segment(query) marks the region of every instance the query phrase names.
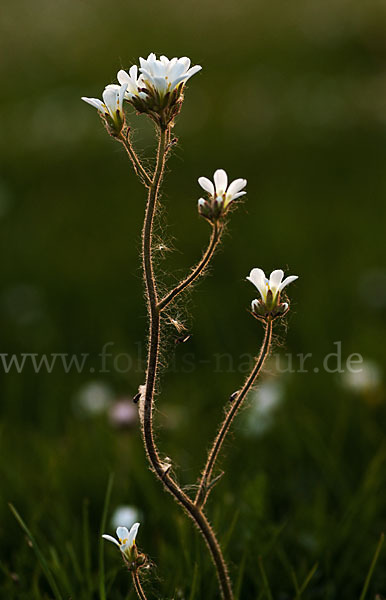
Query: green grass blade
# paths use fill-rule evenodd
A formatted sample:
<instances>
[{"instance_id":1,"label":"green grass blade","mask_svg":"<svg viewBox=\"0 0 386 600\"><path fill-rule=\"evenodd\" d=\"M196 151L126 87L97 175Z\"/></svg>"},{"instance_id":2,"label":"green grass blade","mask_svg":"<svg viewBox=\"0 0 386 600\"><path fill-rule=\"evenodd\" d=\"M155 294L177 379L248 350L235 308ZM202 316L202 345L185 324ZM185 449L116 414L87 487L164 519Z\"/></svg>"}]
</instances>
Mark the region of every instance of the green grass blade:
<instances>
[{"instance_id":1,"label":"green grass blade","mask_svg":"<svg viewBox=\"0 0 386 600\"><path fill-rule=\"evenodd\" d=\"M91 565L91 552L90 539L89 516L89 502L86 498L83 503L83 512L82 516L83 526L83 558L85 577L87 593L91 600L92 594L92 588Z\"/></svg>"},{"instance_id":2,"label":"green grass blade","mask_svg":"<svg viewBox=\"0 0 386 600\"><path fill-rule=\"evenodd\" d=\"M15 507L11 504L9 504L10 509L21 527L24 531L29 539L43 571L54 595L57 600L64 600L60 592L54 577L49 567L47 562L31 532L22 518L17 511Z\"/></svg>"},{"instance_id":3,"label":"green grass blade","mask_svg":"<svg viewBox=\"0 0 386 600\"><path fill-rule=\"evenodd\" d=\"M267 576L263 565L262 558L260 555L258 559L259 567L260 571L263 582L263 585L266 596L269 600L273 600L272 592L271 591Z\"/></svg>"},{"instance_id":4,"label":"green grass blade","mask_svg":"<svg viewBox=\"0 0 386 600\"><path fill-rule=\"evenodd\" d=\"M189 600L194 600L195 596L196 596L196 592L198 588L199 572L199 565L197 561L196 561L194 566L194 570L193 575L191 586L191 591L189 596Z\"/></svg>"},{"instance_id":5,"label":"green grass blade","mask_svg":"<svg viewBox=\"0 0 386 600\"><path fill-rule=\"evenodd\" d=\"M245 550L238 569L238 573L237 578L235 585L234 596L235 600L239 600L241 593L242 584L245 570L246 562L248 554Z\"/></svg>"},{"instance_id":6,"label":"green grass blade","mask_svg":"<svg viewBox=\"0 0 386 600\"><path fill-rule=\"evenodd\" d=\"M102 537L101 537L103 533L105 533L107 517L108 509L110 501L114 478L113 472L109 477L106 490L103 512L100 526L99 547L99 594L100 600L106 600L105 576L104 555L104 542Z\"/></svg>"},{"instance_id":7,"label":"green grass blade","mask_svg":"<svg viewBox=\"0 0 386 600\"><path fill-rule=\"evenodd\" d=\"M318 567L318 563L315 563L304 580L297 594L297 599L299 598L300 599L302 594L303 594L315 573Z\"/></svg>"},{"instance_id":8,"label":"green grass blade","mask_svg":"<svg viewBox=\"0 0 386 600\"><path fill-rule=\"evenodd\" d=\"M224 552L228 546L234 531L236 525L239 518L240 511L236 510L233 518L231 523L224 536L223 537L221 546L222 546Z\"/></svg>"},{"instance_id":9,"label":"green grass blade","mask_svg":"<svg viewBox=\"0 0 386 600\"><path fill-rule=\"evenodd\" d=\"M384 533L382 533L378 542L372 561L370 565L360 598L360 600L365 600L365 598L375 567L381 550L384 542Z\"/></svg>"}]
</instances>

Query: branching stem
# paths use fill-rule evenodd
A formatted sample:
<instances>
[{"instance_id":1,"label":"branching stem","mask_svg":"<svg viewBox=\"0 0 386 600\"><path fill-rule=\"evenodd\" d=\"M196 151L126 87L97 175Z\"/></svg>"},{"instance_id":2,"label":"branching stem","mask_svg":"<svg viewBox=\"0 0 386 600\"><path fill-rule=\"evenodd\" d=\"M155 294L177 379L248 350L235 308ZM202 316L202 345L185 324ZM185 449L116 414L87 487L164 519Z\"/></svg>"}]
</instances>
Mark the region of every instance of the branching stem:
<instances>
[{"instance_id":1,"label":"branching stem","mask_svg":"<svg viewBox=\"0 0 386 600\"><path fill-rule=\"evenodd\" d=\"M160 337L160 312L158 302L157 290L153 267L152 254L152 234L154 214L159 196L159 191L163 176L169 136L169 131L160 129L156 165L152 181L149 187L148 199L142 236L142 257L148 307L150 321L149 326L149 340L147 370L145 393L140 407L143 438L148 458L154 472L163 483L165 487L183 507L196 524L203 536L208 547L216 569L222 596L224 600L233 600L233 594L226 564L214 532L207 518L203 512L185 493L170 475L168 469L161 461L154 437L153 430L153 405L157 372Z\"/></svg>"},{"instance_id":2,"label":"branching stem","mask_svg":"<svg viewBox=\"0 0 386 600\"><path fill-rule=\"evenodd\" d=\"M265 324L265 333L264 338L259 355L251 372L247 378L242 389L237 394L225 416L222 424L210 450L207 461L202 474L195 500L195 505L202 508L205 504L212 486L210 486L213 470L225 439L229 431L231 425L247 394L253 385L262 368L270 350L272 334L272 320L268 320Z\"/></svg>"}]
</instances>

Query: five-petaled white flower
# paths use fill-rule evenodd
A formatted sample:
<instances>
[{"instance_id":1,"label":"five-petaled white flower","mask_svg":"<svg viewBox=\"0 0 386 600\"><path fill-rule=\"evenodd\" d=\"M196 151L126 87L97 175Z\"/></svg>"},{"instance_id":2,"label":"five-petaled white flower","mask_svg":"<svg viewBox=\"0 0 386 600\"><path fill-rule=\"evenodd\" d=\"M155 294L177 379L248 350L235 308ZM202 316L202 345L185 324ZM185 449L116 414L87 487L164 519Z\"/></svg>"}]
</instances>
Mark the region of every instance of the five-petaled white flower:
<instances>
[{"instance_id":1,"label":"five-petaled white flower","mask_svg":"<svg viewBox=\"0 0 386 600\"><path fill-rule=\"evenodd\" d=\"M215 171L213 178L214 183L205 177L200 177L198 180L199 185L209 194L209 200L200 198L198 202L199 212L210 221L217 219L224 214L232 202L246 193L243 189L247 185L247 180L239 178L235 180L228 186L228 177L226 172L222 168Z\"/></svg>"},{"instance_id":2,"label":"five-petaled white flower","mask_svg":"<svg viewBox=\"0 0 386 600\"><path fill-rule=\"evenodd\" d=\"M120 86L126 85L125 100L131 101L137 98L142 100L146 100L148 96L146 92L142 91L146 86L145 82L142 75L138 75L138 69L137 65L134 65L130 68L128 73L122 69L117 73L117 78L120 85L114 84L110 84L106 86L105 90L116 90L120 88Z\"/></svg>"},{"instance_id":3,"label":"five-petaled white flower","mask_svg":"<svg viewBox=\"0 0 386 600\"><path fill-rule=\"evenodd\" d=\"M111 129L112 129L117 133L119 133L123 127L124 121L123 101L127 88L127 83L119 86L107 86L102 95L103 101L95 98L82 97L81 99L97 109L104 118Z\"/></svg>"},{"instance_id":4,"label":"five-petaled white flower","mask_svg":"<svg viewBox=\"0 0 386 600\"><path fill-rule=\"evenodd\" d=\"M158 60L154 53L150 53L147 59L139 58L141 77L148 89L156 91L162 97L169 93L173 92L177 87L186 83L188 79L203 68L199 65L190 67L191 62L188 57L183 57L179 58L175 57L170 60L162 54Z\"/></svg>"},{"instance_id":5,"label":"five-petaled white flower","mask_svg":"<svg viewBox=\"0 0 386 600\"><path fill-rule=\"evenodd\" d=\"M103 534L102 537L118 546L126 559L130 562L134 561L136 557L136 547L135 543L136 537L140 523L137 522L132 525L130 531L125 527L118 527L116 531L117 539L107 534Z\"/></svg>"},{"instance_id":6,"label":"five-petaled white flower","mask_svg":"<svg viewBox=\"0 0 386 600\"><path fill-rule=\"evenodd\" d=\"M255 315L266 316L269 314L274 317L287 312L289 307L288 303L280 303L280 293L288 284L296 280L299 276L289 276L283 280L284 272L280 269L274 270L270 275L269 279L267 279L263 270L259 268L253 268L247 279L256 286L261 296L261 300L256 299L252 301L252 310Z\"/></svg>"}]
</instances>

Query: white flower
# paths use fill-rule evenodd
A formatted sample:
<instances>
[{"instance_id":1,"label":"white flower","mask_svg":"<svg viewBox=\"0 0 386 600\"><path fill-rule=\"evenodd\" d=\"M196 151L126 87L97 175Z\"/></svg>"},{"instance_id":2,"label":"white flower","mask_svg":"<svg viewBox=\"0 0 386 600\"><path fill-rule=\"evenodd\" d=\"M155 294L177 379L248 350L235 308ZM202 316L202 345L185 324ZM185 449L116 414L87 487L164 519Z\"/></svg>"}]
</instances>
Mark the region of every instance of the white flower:
<instances>
[{"instance_id":1,"label":"white flower","mask_svg":"<svg viewBox=\"0 0 386 600\"><path fill-rule=\"evenodd\" d=\"M122 129L124 122L123 101L127 88L127 83L120 86L107 86L102 95L103 100L85 97L80 98L97 109L104 117L109 125L111 126L118 132Z\"/></svg>"},{"instance_id":2,"label":"white flower","mask_svg":"<svg viewBox=\"0 0 386 600\"><path fill-rule=\"evenodd\" d=\"M215 171L213 178L214 184L207 177L200 177L198 180L199 185L207 192L211 198L215 200L218 204L222 204L223 208L226 209L230 203L246 193L245 191L241 191L247 184L247 179L236 179L228 186L228 177L226 172L222 168ZM202 205L205 200L201 198L198 203Z\"/></svg>"},{"instance_id":3,"label":"white flower","mask_svg":"<svg viewBox=\"0 0 386 600\"><path fill-rule=\"evenodd\" d=\"M107 85L105 89L108 90L110 89L115 90L120 88L120 86L126 85L125 99L130 101L136 98L138 98L142 100L146 100L148 96L146 92L142 91L146 86L145 82L141 74L138 77L138 69L137 65L134 65L130 68L129 73L122 69L117 73L117 78L120 85L114 84Z\"/></svg>"},{"instance_id":4,"label":"white flower","mask_svg":"<svg viewBox=\"0 0 386 600\"><path fill-rule=\"evenodd\" d=\"M200 177L198 180L199 185L208 193L209 199L200 198L198 201L198 209L200 214L208 220L213 223L226 214L227 209L232 202L246 193L243 189L247 183L247 179L235 179L228 187L228 177L226 172L222 168L215 171L213 178L214 183L205 177Z\"/></svg>"},{"instance_id":5,"label":"white flower","mask_svg":"<svg viewBox=\"0 0 386 600\"><path fill-rule=\"evenodd\" d=\"M276 316L287 311L289 306L285 303L280 304L280 294L284 287L298 278L298 276L290 276L283 280L284 272L280 269L272 271L269 279L267 279L263 270L259 268L253 268L247 278L247 279L253 283L261 294L261 301L256 299L252 301L252 310L256 315L264 316L268 313L272 314L272 316ZM276 309L276 313L271 313Z\"/></svg>"},{"instance_id":6,"label":"white flower","mask_svg":"<svg viewBox=\"0 0 386 600\"><path fill-rule=\"evenodd\" d=\"M132 525L130 531L125 527L118 527L116 530L117 539L107 534L103 534L102 537L118 546L124 556L127 560L131 562L135 559L136 555L135 548L135 543L136 537L140 523L137 522Z\"/></svg>"},{"instance_id":7,"label":"white flower","mask_svg":"<svg viewBox=\"0 0 386 600\"><path fill-rule=\"evenodd\" d=\"M150 53L147 59L139 58L140 66L141 76L147 88L155 90L162 97L169 93L173 92L177 87L186 83L188 79L201 70L202 66L198 65L190 67L191 62L189 58L185 57L179 58L174 57L170 60L162 54L158 60L154 53Z\"/></svg>"}]
</instances>

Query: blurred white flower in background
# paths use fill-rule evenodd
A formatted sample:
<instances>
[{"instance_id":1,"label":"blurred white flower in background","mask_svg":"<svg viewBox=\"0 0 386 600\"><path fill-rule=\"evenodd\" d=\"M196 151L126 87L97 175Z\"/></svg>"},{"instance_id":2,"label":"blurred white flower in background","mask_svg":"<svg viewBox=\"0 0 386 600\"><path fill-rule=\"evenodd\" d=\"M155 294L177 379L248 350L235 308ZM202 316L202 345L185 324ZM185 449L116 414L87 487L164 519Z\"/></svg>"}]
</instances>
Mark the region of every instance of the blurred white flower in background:
<instances>
[{"instance_id":1,"label":"blurred white flower in background","mask_svg":"<svg viewBox=\"0 0 386 600\"><path fill-rule=\"evenodd\" d=\"M112 404L109 408L108 414L110 423L114 426L120 428L128 427L132 425L137 421L138 411L136 407L133 403L132 399L123 399L118 400Z\"/></svg>"},{"instance_id":2,"label":"blurred white flower in background","mask_svg":"<svg viewBox=\"0 0 386 600\"><path fill-rule=\"evenodd\" d=\"M345 388L358 393L365 392L371 392L376 390L381 386L382 380L382 373L380 368L374 361L366 360L360 365L360 367L354 371L347 370L342 375L342 383Z\"/></svg>"},{"instance_id":3,"label":"blurred white flower in background","mask_svg":"<svg viewBox=\"0 0 386 600\"><path fill-rule=\"evenodd\" d=\"M130 505L122 505L117 507L112 516L111 521L111 526L115 529L120 526L131 528L133 524L139 521L143 521L142 514L137 507Z\"/></svg>"},{"instance_id":4,"label":"blurred white flower in background","mask_svg":"<svg viewBox=\"0 0 386 600\"><path fill-rule=\"evenodd\" d=\"M271 427L274 421L274 417L275 411L284 399L284 387L283 383L274 378L269 378L261 383L251 394L251 401L250 405L244 414L244 421L242 431L247 435L258 436L262 434Z\"/></svg>"},{"instance_id":5,"label":"blurred white flower in background","mask_svg":"<svg viewBox=\"0 0 386 600\"><path fill-rule=\"evenodd\" d=\"M114 398L114 391L104 382L95 380L87 382L79 389L74 398L73 404L74 412L80 416L96 416L105 413L111 405Z\"/></svg>"}]
</instances>

